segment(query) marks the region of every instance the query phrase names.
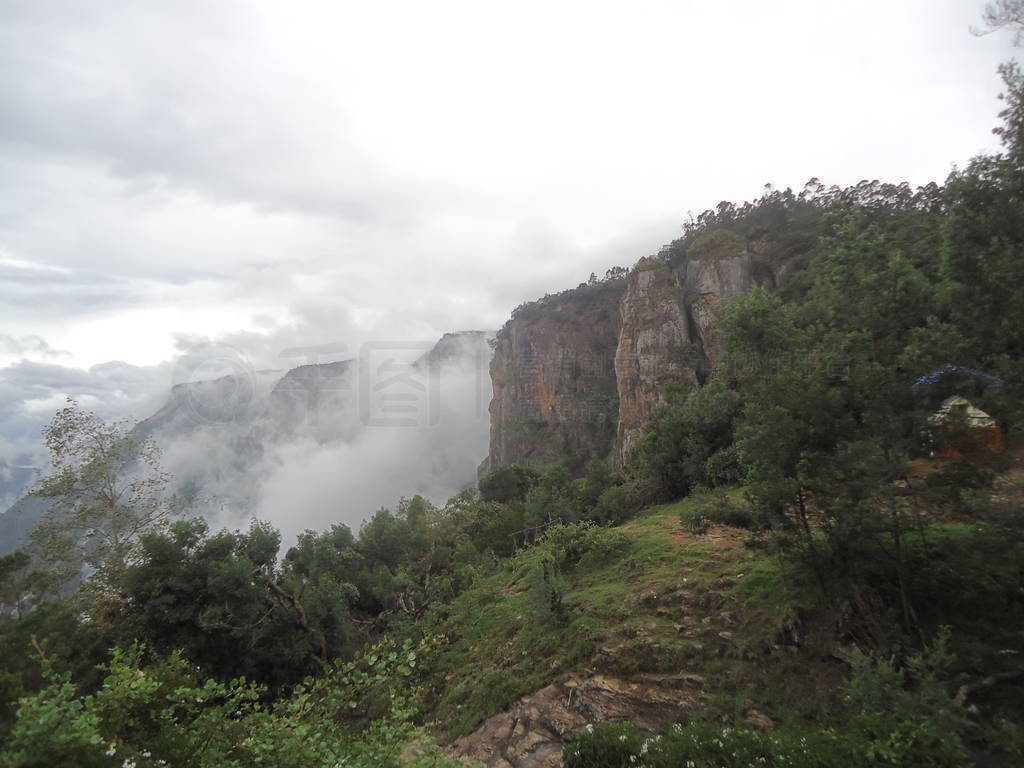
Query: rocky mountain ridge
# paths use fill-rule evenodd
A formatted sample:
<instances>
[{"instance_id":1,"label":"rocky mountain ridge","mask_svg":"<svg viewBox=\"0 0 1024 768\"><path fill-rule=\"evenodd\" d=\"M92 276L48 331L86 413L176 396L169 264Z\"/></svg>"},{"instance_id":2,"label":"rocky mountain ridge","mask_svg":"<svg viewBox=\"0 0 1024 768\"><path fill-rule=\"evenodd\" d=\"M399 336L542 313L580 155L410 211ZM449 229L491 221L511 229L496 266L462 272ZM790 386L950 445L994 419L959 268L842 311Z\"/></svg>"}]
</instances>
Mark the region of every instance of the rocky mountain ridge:
<instances>
[{"instance_id":1,"label":"rocky mountain ridge","mask_svg":"<svg viewBox=\"0 0 1024 768\"><path fill-rule=\"evenodd\" d=\"M662 401L669 383L700 386L720 367L724 350L716 328L716 309L727 300L759 284L775 284L783 269L759 259L761 244L736 237L704 243L678 259L668 252L640 260L624 277L621 269L610 272L608 277L518 308L496 337L495 352L490 368L492 385L490 452L487 466L562 460L577 472L594 456L621 465L640 434L645 420Z\"/></svg>"}]
</instances>

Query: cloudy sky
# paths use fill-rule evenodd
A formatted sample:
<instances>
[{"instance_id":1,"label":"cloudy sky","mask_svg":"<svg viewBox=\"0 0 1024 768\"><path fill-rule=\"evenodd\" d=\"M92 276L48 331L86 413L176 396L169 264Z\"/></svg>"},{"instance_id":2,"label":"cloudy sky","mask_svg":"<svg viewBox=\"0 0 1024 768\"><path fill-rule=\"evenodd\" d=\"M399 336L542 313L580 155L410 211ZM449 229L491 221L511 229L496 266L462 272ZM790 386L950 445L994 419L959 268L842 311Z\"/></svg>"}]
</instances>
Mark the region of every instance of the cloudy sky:
<instances>
[{"instance_id":1,"label":"cloudy sky","mask_svg":"<svg viewBox=\"0 0 1024 768\"><path fill-rule=\"evenodd\" d=\"M0 460L20 461L63 396L76 396L103 413L147 416L175 377L175 356L199 342L231 344L260 368L287 368L295 362L279 356L286 347L334 343L354 350L366 340L431 339L448 330L498 327L518 303L577 283L616 264L628 265L679 235L682 220L724 199L753 199L765 184L799 187L812 175L839 185L869 178L924 184L995 145L999 62L1012 56L1009 35L971 36L984 3L970 0L674 0L670 2L343 2L195 0L0 0Z\"/></svg>"}]
</instances>

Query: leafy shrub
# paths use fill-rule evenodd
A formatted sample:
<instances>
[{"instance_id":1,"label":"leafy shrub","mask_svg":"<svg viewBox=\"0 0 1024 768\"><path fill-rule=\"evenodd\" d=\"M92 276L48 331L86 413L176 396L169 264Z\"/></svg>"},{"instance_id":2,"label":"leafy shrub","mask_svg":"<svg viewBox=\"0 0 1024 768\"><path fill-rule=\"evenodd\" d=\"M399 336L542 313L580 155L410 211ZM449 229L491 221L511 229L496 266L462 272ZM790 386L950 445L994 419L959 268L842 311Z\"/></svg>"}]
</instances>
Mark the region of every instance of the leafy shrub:
<instances>
[{"instance_id":1,"label":"leafy shrub","mask_svg":"<svg viewBox=\"0 0 1024 768\"><path fill-rule=\"evenodd\" d=\"M81 696L66 674L56 673L52 659L40 653L48 686L21 701L16 723L0 760L2 768L40 768L44 766L100 767L186 765L198 768L251 767L280 764L284 755L288 765L300 768L342 764L354 768L394 768L403 763L399 757L411 741L422 736L411 723L415 712L411 685L418 659L434 645L431 640L414 647L408 640L400 647L384 642L368 649L353 662L328 664L320 678L299 683L289 696L269 704L264 701L265 690L240 678L226 683L199 679L194 666L175 653L152 665L144 665L142 645L115 651L102 685L95 694ZM427 744L427 751L417 764L426 767L452 765ZM367 703L383 702L383 713L373 718Z\"/></svg>"},{"instance_id":2,"label":"leafy shrub","mask_svg":"<svg viewBox=\"0 0 1024 768\"><path fill-rule=\"evenodd\" d=\"M714 486L738 482L742 474L742 467L740 454L738 448L734 445L719 450L710 456L705 463L704 471L707 482Z\"/></svg>"},{"instance_id":3,"label":"leafy shrub","mask_svg":"<svg viewBox=\"0 0 1024 768\"><path fill-rule=\"evenodd\" d=\"M479 487L481 498L487 502L505 503L515 500L523 500L530 488L534 486L539 480L539 474L532 469L513 464L494 469L480 478Z\"/></svg>"},{"instance_id":4,"label":"leafy shrub","mask_svg":"<svg viewBox=\"0 0 1024 768\"><path fill-rule=\"evenodd\" d=\"M874 765L859 755L855 740L829 730L769 733L704 724L677 725L663 734L649 734L630 724L600 724L578 734L563 749L563 765L567 768L680 768L714 766L721 768L747 768L754 766L797 768L851 768Z\"/></svg>"},{"instance_id":5,"label":"leafy shrub","mask_svg":"<svg viewBox=\"0 0 1024 768\"><path fill-rule=\"evenodd\" d=\"M630 489L621 485L614 485L603 491L598 498L590 515L594 521L604 524L615 525L623 522L631 516L637 506Z\"/></svg>"},{"instance_id":6,"label":"leafy shrub","mask_svg":"<svg viewBox=\"0 0 1024 768\"><path fill-rule=\"evenodd\" d=\"M983 741L987 744L1008 756L1013 756L1018 762L1024 762L1024 725L1016 721L1012 721L1002 717L998 717L984 727Z\"/></svg>"},{"instance_id":7,"label":"leafy shrub","mask_svg":"<svg viewBox=\"0 0 1024 768\"><path fill-rule=\"evenodd\" d=\"M587 463L585 476L578 481L575 495L579 514L578 519L594 518L594 511L602 494L615 485L616 481L616 475L607 462L596 458Z\"/></svg>"},{"instance_id":8,"label":"leafy shrub","mask_svg":"<svg viewBox=\"0 0 1024 768\"><path fill-rule=\"evenodd\" d=\"M624 552L630 543L629 537L620 531L602 527L589 522L552 526L537 544L538 551L550 556L557 569L569 569L578 565L589 567L608 563Z\"/></svg>"},{"instance_id":9,"label":"leafy shrub","mask_svg":"<svg viewBox=\"0 0 1024 768\"><path fill-rule=\"evenodd\" d=\"M578 568L583 571L608 565L618 559L629 549L630 539L625 533L612 529L600 527L589 528L584 543L585 550L580 558Z\"/></svg>"},{"instance_id":10,"label":"leafy shrub","mask_svg":"<svg viewBox=\"0 0 1024 768\"><path fill-rule=\"evenodd\" d=\"M727 493L719 491L705 491L697 494L696 505L700 515L704 516L710 522L746 529L754 529L756 525L754 514L750 508L731 499Z\"/></svg>"},{"instance_id":11,"label":"leafy shrub","mask_svg":"<svg viewBox=\"0 0 1024 768\"><path fill-rule=\"evenodd\" d=\"M0 734L6 733L13 724L18 700L23 696L25 692L20 677L12 673L0 672ZM2 736L0 736L0 743L2 743Z\"/></svg>"},{"instance_id":12,"label":"leafy shrub","mask_svg":"<svg viewBox=\"0 0 1024 768\"><path fill-rule=\"evenodd\" d=\"M924 652L910 656L901 666L892 659L873 659L858 652L852 658L852 672L846 691L852 716L851 724L867 741L867 755L885 765L950 767L964 765L966 754L961 736L968 724L963 710L946 691L944 681L953 659L947 648L950 633L945 628Z\"/></svg>"},{"instance_id":13,"label":"leafy shrub","mask_svg":"<svg viewBox=\"0 0 1024 768\"><path fill-rule=\"evenodd\" d=\"M738 457L733 445L734 424L741 406L740 396L719 381L713 381L696 390L677 389L668 392L667 402L652 413L643 435L629 457L629 468L638 478L652 500L669 501L687 493L692 487L727 481L738 475Z\"/></svg>"},{"instance_id":14,"label":"leafy shrub","mask_svg":"<svg viewBox=\"0 0 1024 768\"><path fill-rule=\"evenodd\" d=\"M523 506L523 520L525 528L530 529L557 521L567 522L574 518L575 512L565 497L555 492L545 485L537 485L530 489L526 495Z\"/></svg>"},{"instance_id":15,"label":"leafy shrub","mask_svg":"<svg viewBox=\"0 0 1024 768\"><path fill-rule=\"evenodd\" d=\"M568 619L568 613L563 601L569 590L569 583L556 567L550 558L542 558L539 562L534 564L529 573L528 580L527 604L534 616L541 620L552 620L559 624L564 624Z\"/></svg>"}]
</instances>

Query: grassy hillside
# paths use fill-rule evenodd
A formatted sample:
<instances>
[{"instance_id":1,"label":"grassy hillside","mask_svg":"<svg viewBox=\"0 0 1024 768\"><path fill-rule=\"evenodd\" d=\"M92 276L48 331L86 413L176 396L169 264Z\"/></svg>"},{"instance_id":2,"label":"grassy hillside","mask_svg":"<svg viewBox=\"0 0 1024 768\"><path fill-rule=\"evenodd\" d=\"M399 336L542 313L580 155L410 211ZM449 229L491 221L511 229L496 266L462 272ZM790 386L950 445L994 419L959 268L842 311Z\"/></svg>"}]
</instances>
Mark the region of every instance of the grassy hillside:
<instances>
[{"instance_id":1,"label":"grassy hillside","mask_svg":"<svg viewBox=\"0 0 1024 768\"><path fill-rule=\"evenodd\" d=\"M452 641L436 665L435 680L439 695L436 715L449 734L459 736L521 696L572 673L628 676L643 673L697 672L705 681L703 693L706 715L736 716L752 701L786 717L817 714L830 705L841 668L821 647L798 650L794 634L800 613L811 607L806 593L785 582L777 559L745 544L749 532L713 523L704 534L693 532L684 520L692 516L699 502L692 498L651 508L615 529L580 525L557 527L535 546L525 550L474 583L453 602L436 607L428 622Z\"/></svg>"},{"instance_id":2,"label":"grassy hillside","mask_svg":"<svg viewBox=\"0 0 1024 768\"><path fill-rule=\"evenodd\" d=\"M622 526L605 528L584 524L554 527L539 543L494 566L451 602L434 607L424 625L449 639L431 671L433 714L446 738L462 736L521 697L552 684L599 674L639 680L652 673L682 675L699 683L698 703L691 718L727 726L779 725L785 733L845 726L850 717L846 693L856 666L858 637L847 605L825 601L805 570L794 570L751 531L706 521L708 499L696 496L646 509ZM934 680L940 689L965 691L991 715L972 724L975 743L1002 744L1012 753L1021 737L1012 715L1024 704L1013 687L978 685L980 675L1011 675L1021 643L1004 610L995 610L981 597L973 610L960 597L999 593L989 582L999 567L986 543L999 532L988 523L944 518L931 521L926 530L929 551L955 553L956 573L943 571L942 554L935 570L935 611L956 613L952 628L950 667ZM990 498L1017 505L1022 497L1011 472ZM1010 571L1024 562L1019 552L1001 557ZM741 490L732 488L723 494L736 506L743 506ZM976 567L962 552L976 552Z\"/></svg>"}]
</instances>

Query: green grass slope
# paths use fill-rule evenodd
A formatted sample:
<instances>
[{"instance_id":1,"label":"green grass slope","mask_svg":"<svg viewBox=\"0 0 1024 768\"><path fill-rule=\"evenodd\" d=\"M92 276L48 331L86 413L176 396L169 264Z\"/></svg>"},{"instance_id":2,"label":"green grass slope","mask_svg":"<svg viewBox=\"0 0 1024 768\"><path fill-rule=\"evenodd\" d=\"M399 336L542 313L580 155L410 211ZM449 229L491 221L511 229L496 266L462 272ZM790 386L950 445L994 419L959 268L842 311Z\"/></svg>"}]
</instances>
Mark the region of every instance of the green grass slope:
<instances>
[{"instance_id":1,"label":"green grass slope","mask_svg":"<svg viewBox=\"0 0 1024 768\"><path fill-rule=\"evenodd\" d=\"M692 513L693 498L651 508L617 529L583 525L560 526L503 565L483 575L452 603L436 606L427 624L450 640L433 670L437 705L434 714L449 736L460 736L520 697L572 674L608 674L626 677L643 673L694 673L704 679L705 714L735 717L753 702L778 717L818 716L833 698L841 666L820 648L798 649L794 635L803 591L784 588L775 559L745 545L746 531L714 524L703 534L691 532L683 520Z\"/></svg>"}]
</instances>

